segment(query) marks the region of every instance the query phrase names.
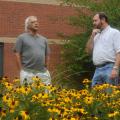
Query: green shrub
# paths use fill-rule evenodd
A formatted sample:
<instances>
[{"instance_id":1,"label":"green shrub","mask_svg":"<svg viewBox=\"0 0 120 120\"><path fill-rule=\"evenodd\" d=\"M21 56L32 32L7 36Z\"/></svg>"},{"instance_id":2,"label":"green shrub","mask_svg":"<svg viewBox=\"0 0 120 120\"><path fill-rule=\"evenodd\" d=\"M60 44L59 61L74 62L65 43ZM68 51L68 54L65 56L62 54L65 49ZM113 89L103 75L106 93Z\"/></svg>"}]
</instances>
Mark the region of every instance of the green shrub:
<instances>
[{"instance_id":1,"label":"green shrub","mask_svg":"<svg viewBox=\"0 0 120 120\"><path fill-rule=\"evenodd\" d=\"M104 12L108 15L110 23L111 26L119 29L120 27L120 1L118 0L92 1L94 0L61 0L63 3L71 6L74 6L78 12L78 16L70 16L70 24L77 27L81 28L85 28L83 32L73 36L65 37L66 41L63 47L62 55L63 57L63 61L60 74L62 71L66 71L68 72L63 72L64 73L59 76L63 78L62 79L60 82L64 85L62 86L76 87L80 88L81 83L84 77L91 79L93 75L94 69L94 67L91 60L91 56L88 56L85 52L85 47L86 43L88 40L92 30L92 17L95 13L103 11Z\"/></svg>"}]
</instances>

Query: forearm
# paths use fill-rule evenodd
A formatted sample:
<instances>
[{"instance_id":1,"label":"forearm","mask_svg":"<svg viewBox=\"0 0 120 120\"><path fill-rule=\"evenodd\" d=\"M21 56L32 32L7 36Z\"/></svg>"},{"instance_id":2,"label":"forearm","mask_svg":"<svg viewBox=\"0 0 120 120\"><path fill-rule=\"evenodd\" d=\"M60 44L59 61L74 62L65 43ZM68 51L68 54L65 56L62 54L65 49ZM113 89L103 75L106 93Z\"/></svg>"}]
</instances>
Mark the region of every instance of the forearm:
<instances>
[{"instance_id":1,"label":"forearm","mask_svg":"<svg viewBox=\"0 0 120 120\"><path fill-rule=\"evenodd\" d=\"M86 50L85 48L86 52L86 53L91 54L93 50L94 44L94 36L92 34L86 45Z\"/></svg>"},{"instance_id":2,"label":"forearm","mask_svg":"<svg viewBox=\"0 0 120 120\"><path fill-rule=\"evenodd\" d=\"M88 41L86 45L86 49L85 49L88 54L91 54L93 50L94 44L94 38L96 35L96 34L100 32L100 29L93 29L92 33L89 40Z\"/></svg>"},{"instance_id":3,"label":"forearm","mask_svg":"<svg viewBox=\"0 0 120 120\"><path fill-rule=\"evenodd\" d=\"M110 77L112 79L116 79L114 78L118 77L119 73L120 61L120 53L117 53L116 56L115 64L114 64Z\"/></svg>"},{"instance_id":4,"label":"forearm","mask_svg":"<svg viewBox=\"0 0 120 120\"><path fill-rule=\"evenodd\" d=\"M46 56L45 59L45 66L48 67L49 63L49 61L50 57L48 56Z\"/></svg>"},{"instance_id":5,"label":"forearm","mask_svg":"<svg viewBox=\"0 0 120 120\"><path fill-rule=\"evenodd\" d=\"M22 68L21 61L21 57L19 53L15 53L16 57L16 61L18 69L21 70Z\"/></svg>"},{"instance_id":6,"label":"forearm","mask_svg":"<svg viewBox=\"0 0 120 120\"><path fill-rule=\"evenodd\" d=\"M117 53L116 56L116 60L114 66L115 67L119 69L120 65L120 53Z\"/></svg>"}]
</instances>

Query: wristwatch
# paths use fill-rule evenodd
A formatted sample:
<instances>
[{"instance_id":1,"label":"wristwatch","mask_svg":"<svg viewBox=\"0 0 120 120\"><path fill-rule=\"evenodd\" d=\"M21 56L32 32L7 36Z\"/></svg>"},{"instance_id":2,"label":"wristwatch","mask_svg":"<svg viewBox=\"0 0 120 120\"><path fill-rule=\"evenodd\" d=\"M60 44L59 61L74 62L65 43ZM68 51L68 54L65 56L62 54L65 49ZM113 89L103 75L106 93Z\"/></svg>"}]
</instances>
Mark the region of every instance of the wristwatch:
<instances>
[{"instance_id":1,"label":"wristwatch","mask_svg":"<svg viewBox=\"0 0 120 120\"><path fill-rule=\"evenodd\" d=\"M113 66L113 70L114 69L118 71L119 69L119 67L117 66Z\"/></svg>"}]
</instances>

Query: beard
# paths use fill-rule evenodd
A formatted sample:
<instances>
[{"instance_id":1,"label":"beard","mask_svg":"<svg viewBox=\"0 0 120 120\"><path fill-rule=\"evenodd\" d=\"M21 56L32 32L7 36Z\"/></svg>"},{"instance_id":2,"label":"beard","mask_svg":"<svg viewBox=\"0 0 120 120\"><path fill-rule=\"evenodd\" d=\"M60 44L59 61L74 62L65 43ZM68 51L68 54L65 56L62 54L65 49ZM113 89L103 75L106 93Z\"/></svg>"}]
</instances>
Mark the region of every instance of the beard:
<instances>
[{"instance_id":1,"label":"beard","mask_svg":"<svg viewBox=\"0 0 120 120\"><path fill-rule=\"evenodd\" d=\"M102 23L101 21L98 25L94 25L94 28L97 29L101 29L102 27Z\"/></svg>"}]
</instances>

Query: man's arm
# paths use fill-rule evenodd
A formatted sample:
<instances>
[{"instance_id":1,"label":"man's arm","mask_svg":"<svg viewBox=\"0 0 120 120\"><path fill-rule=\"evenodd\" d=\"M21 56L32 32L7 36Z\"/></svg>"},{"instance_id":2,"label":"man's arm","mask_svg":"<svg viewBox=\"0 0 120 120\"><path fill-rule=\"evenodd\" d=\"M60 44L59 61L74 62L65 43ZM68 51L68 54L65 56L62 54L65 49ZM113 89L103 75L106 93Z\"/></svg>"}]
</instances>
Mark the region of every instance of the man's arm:
<instances>
[{"instance_id":1,"label":"man's arm","mask_svg":"<svg viewBox=\"0 0 120 120\"><path fill-rule=\"evenodd\" d=\"M116 59L115 63L113 67L113 70L112 70L110 78L113 79L118 76L119 72L120 62L120 53L117 53L116 55Z\"/></svg>"},{"instance_id":2,"label":"man's arm","mask_svg":"<svg viewBox=\"0 0 120 120\"><path fill-rule=\"evenodd\" d=\"M118 67L119 69L120 63L120 53L119 51L116 55L116 61L114 65L114 67Z\"/></svg>"},{"instance_id":3,"label":"man's arm","mask_svg":"<svg viewBox=\"0 0 120 120\"><path fill-rule=\"evenodd\" d=\"M111 73L111 77L110 75L111 79L115 79L113 78L118 77L119 73L120 63L120 32L118 31L117 30L114 34L113 41L113 47L116 53L115 59L115 63L113 67L113 69Z\"/></svg>"},{"instance_id":4,"label":"man's arm","mask_svg":"<svg viewBox=\"0 0 120 120\"><path fill-rule=\"evenodd\" d=\"M45 58L45 67L47 68L49 64L49 59L50 59L49 55L46 55Z\"/></svg>"},{"instance_id":5,"label":"man's arm","mask_svg":"<svg viewBox=\"0 0 120 120\"><path fill-rule=\"evenodd\" d=\"M93 29L92 33L89 40L88 41L86 45L85 51L87 52L85 53L92 54L93 49L94 45L94 38L97 33L101 31L98 29Z\"/></svg>"},{"instance_id":6,"label":"man's arm","mask_svg":"<svg viewBox=\"0 0 120 120\"><path fill-rule=\"evenodd\" d=\"M15 52L16 60L18 69L21 70L22 68L21 61L21 57L19 53Z\"/></svg>"}]
</instances>

